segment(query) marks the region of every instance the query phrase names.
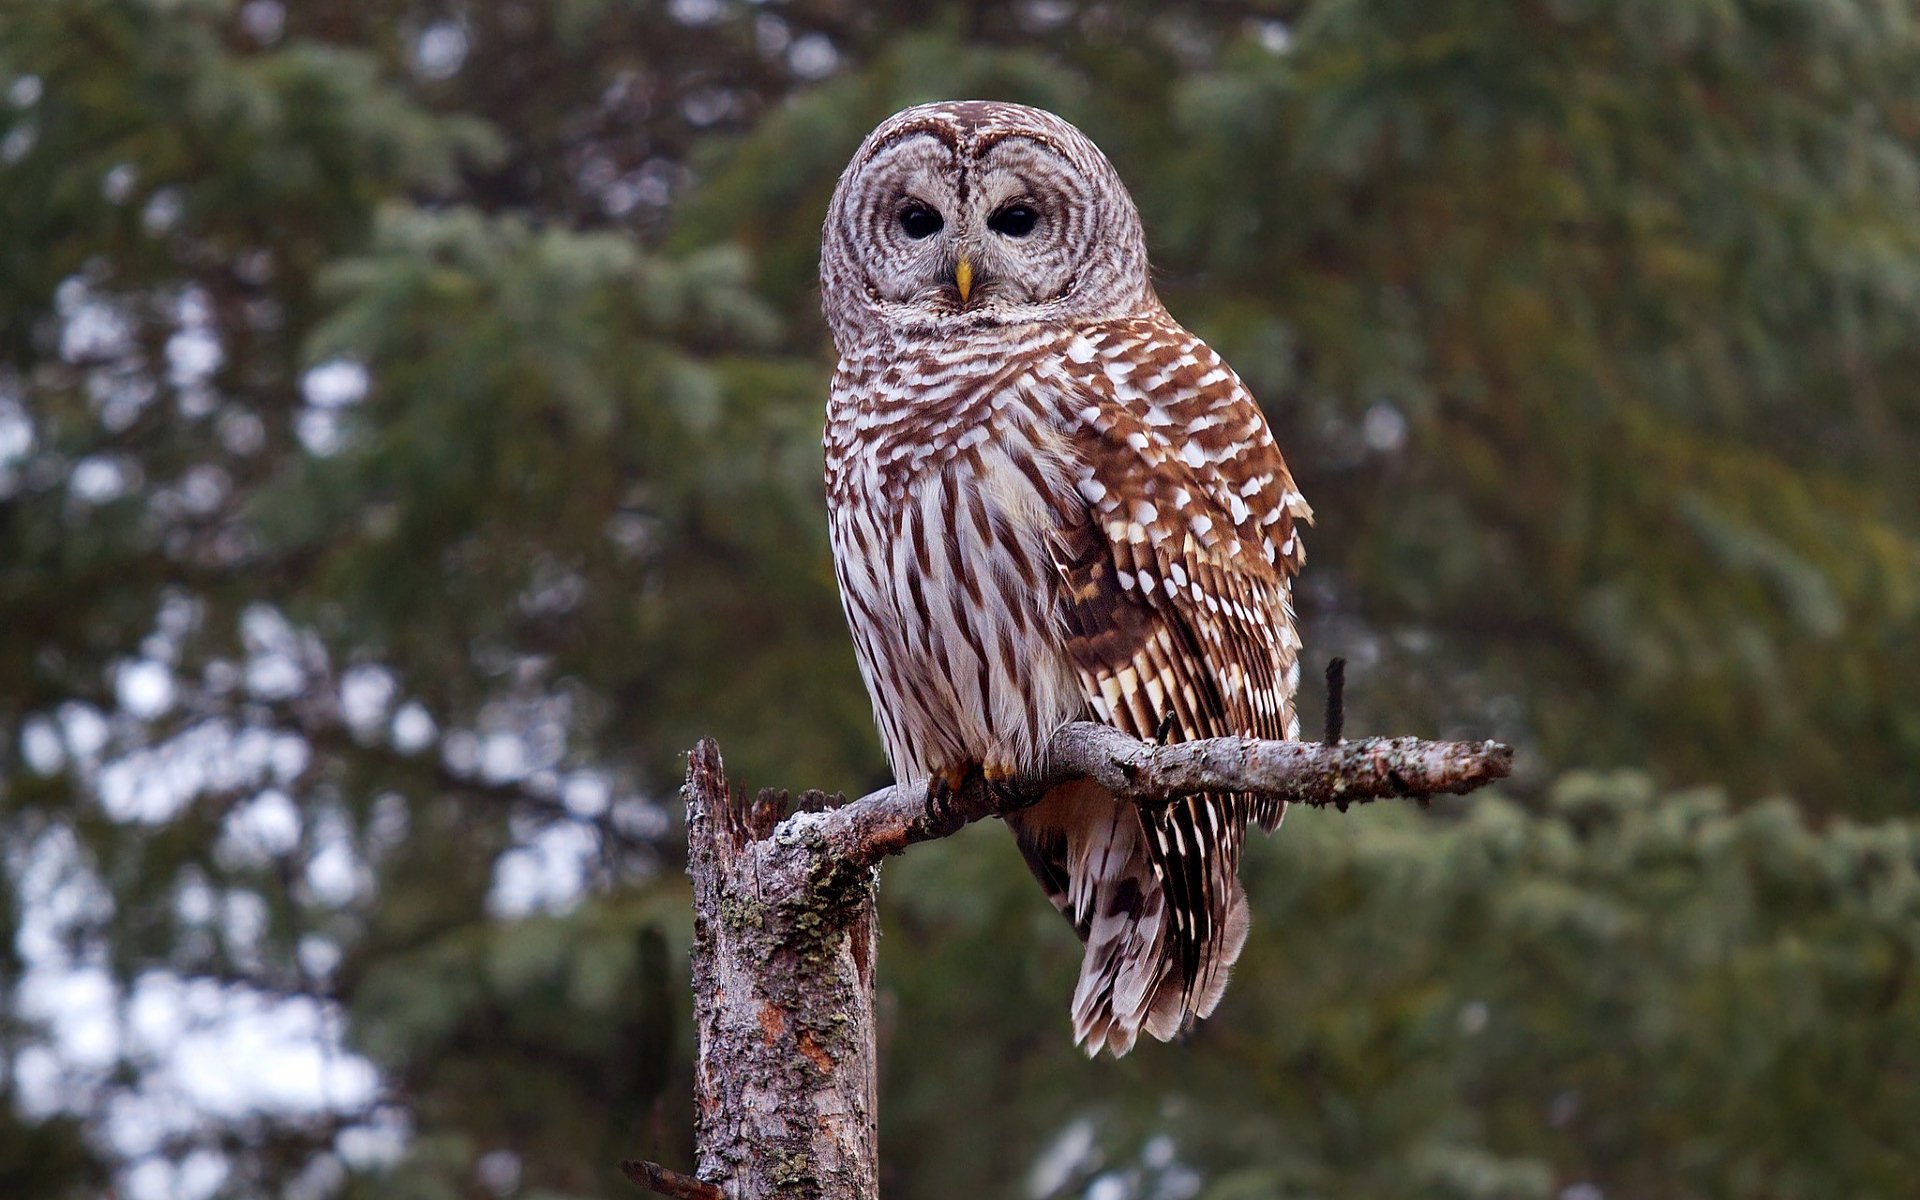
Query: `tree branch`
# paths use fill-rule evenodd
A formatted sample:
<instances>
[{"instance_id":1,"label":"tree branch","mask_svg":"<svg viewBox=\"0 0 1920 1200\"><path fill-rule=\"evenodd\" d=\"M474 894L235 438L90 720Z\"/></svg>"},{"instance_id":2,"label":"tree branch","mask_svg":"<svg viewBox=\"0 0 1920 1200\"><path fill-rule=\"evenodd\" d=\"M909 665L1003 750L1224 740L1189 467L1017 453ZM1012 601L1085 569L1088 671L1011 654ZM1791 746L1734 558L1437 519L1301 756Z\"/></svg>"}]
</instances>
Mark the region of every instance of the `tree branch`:
<instances>
[{"instance_id":1,"label":"tree branch","mask_svg":"<svg viewBox=\"0 0 1920 1200\"><path fill-rule=\"evenodd\" d=\"M1243 792L1309 806L1465 792L1509 773L1513 752L1503 744L1374 739L1336 744L1225 738L1156 746L1101 725L1073 722L1050 738L1042 768L1030 777L989 782L976 773L955 790L923 783L893 787L823 811L813 793L790 816L787 794L769 790L751 798L729 786L716 745L703 740L690 756L684 795L694 904L693 989L699 1044L694 1087L698 1178L643 1163L627 1164L628 1177L663 1194L709 1200L870 1200L878 1191L873 969L877 948L874 892L880 860L918 842L944 837L977 820L1027 806L1056 784L1090 777L1124 800L1151 807L1201 792Z\"/></svg>"},{"instance_id":2,"label":"tree branch","mask_svg":"<svg viewBox=\"0 0 1920 1200\"><path fill-rule=\"evenodd\" d=\"M837 860L849 866L867 867L916 843L947 836L973 821L1024 807L1053 785L1089 777L1120 797L1150 807L1202 792L1246 792L1291 803L1346 809L1349 804L1391 797L1425 799L1437 794L1462 794L1510 774L1513 750L1499 742L1433 742L1412 738L1373 738L1335 744L1226 737L1155 746L1098 723L1078 722L1063 726L1048 743L1045 769L1033 777L993 783L974 775L955 793L920 784L896 785L827 812L791 818L810 823Z\"/></svg>"},{"instance_id":3,"label":"tree branch","mask_svg":"<svg viewBox=\"0 0 1920 1200\"><path fill-rule=\"evenodd\" d=\"M656 1194L680 1200L724 1200L724 1192L718 1186L672 1170L647 1160L626 1160L619 1165L628 1179Z\"/></svg>"}]
</instances>

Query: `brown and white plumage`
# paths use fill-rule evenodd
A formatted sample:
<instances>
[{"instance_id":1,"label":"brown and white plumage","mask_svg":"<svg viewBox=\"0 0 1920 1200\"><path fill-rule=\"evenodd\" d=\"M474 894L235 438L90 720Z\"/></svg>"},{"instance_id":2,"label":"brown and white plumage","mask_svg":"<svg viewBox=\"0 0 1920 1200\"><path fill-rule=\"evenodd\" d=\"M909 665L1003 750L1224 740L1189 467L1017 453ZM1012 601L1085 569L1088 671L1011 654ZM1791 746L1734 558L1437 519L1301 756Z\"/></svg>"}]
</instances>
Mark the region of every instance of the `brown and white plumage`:
<instances>
[{"instance_id":1,"label":"brown and white plumage","mask_svg":"<svg viewBox=\"0 0 1920 1200\"><path fill-rule=\"evenodd\" d=\"M1294 736L1298 648L1289 585L1304 556L1297 527L1310 518L1258 407L1233 371L1167 314L1150 287L1139 217L1109 164L1083 135L1053 115L1015 105L965 102L909 108L874 131L843 176L828 218L821 264L825 307L842 358L832 386L825 440L832 541L842 597L891 768L903 783L982 768L1001 776L1033 764L1060 723L1089 715L1139 737ZM1204 795L1149 814L1086 782L1060 788L1008 820L1034 873L1087 945L1072 1010L1078 1040L1124 1054L1142 1028L1162 1039L1214 1009L1247 931L1246 904L1236 871L1248 819L1272 829L1282 814L1237 795ZM1006 220L1020 206L1033 220Z\"/></svg>"}]
</instances>

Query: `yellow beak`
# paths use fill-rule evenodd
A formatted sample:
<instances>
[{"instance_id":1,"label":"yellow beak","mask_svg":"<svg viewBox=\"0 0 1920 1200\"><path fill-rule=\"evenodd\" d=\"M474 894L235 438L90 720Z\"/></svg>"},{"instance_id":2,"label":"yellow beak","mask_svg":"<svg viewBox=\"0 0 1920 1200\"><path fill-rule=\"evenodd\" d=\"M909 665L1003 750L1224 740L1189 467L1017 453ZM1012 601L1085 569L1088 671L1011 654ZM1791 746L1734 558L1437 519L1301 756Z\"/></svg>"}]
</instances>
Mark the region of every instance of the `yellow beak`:
<instances>
[{"instance_id":1,"label":"yellow beak","mask_svg":"<svg viewBox=\"0 0 1920 1200\"><path fill-rule=\"evenodd\" d=\"M958 260L955 270L955 281L960 300L963 305L967 302L973 281L973 270L970 262L967 258L963 257Z\"/></svg>"}]
</instances>

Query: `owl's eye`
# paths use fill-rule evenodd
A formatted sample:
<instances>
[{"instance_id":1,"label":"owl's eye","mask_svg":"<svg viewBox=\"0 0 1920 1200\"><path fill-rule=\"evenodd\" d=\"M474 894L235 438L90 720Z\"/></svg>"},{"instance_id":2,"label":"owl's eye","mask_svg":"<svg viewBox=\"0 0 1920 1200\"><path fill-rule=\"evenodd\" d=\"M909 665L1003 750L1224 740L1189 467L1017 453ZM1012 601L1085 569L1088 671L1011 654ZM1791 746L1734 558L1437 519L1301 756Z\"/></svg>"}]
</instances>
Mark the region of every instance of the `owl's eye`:
<instances>
[{"instance_id":1,"label":"owl's eye","mask_svg":"<svg viewBox=\"0 0 1920 1200\"><path fill-rule=\"evenodd\" d=\"M940 231L945 223L937 211L922 204L914 203L903 208L899 214L898 219L902 229L908 237L917 240L923 239Z\"/></svg>"},{"instance_id":2,"label":"owl's eye","mask_svg":"<svg viewBox=\"0 0 1920 1200\"><path fill-rule=\"evenodd\" d=\"M995 232L1015 238L1024 237L1034 229L1038 220L1038 213L1027 204L1015 203L999 210L988 219L988 227Z\"/></svg>"}]
</instances>

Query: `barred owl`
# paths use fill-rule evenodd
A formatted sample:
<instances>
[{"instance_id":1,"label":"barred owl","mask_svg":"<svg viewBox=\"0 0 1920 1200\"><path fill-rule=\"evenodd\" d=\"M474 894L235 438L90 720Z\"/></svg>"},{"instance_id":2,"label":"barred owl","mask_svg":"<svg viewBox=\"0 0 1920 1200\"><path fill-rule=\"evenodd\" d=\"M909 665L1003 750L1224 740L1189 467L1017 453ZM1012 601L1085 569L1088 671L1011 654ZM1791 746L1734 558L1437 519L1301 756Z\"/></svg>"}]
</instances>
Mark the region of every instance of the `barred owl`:
<instances>
[{"instance_id":1,"label":"barred owl","mask_svg":"<svg viewBox=\"0 0 1920 1200\"><path fill-rule=\"evenodd\" d=\"M1234 371L1168 314L1152 289L1141 218L1111 164L1082 132L1049 112L1001 102L950 102L907 108L868 136L839 181L825 222L821 268L824 311L839 352L824 434L832 548L843 603L890 766L899 781L960 780L976 768L995 780L1035 767L1053 730L1074 718L1103 721L1139 738L1294 737L1299 650L1289 580L1304 560L1299 529L1311 518L1260 410ZM1248 931L1247 904L1236 870L1248 820L1274 829L1281 807L1239 794L1208 794L1148 812L1086 781L1059 787L1007 819L1030 868L1085 944L1072 1010L1075 1038L1089 1052L1127 1053L1142 1028L1163 1041L1215 1008Z\"/></svg>"}]
</instances>

